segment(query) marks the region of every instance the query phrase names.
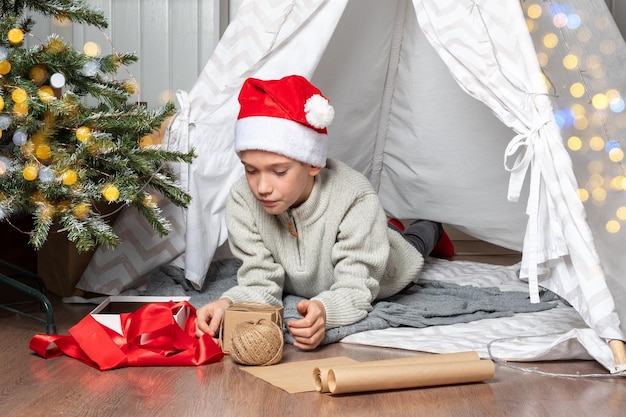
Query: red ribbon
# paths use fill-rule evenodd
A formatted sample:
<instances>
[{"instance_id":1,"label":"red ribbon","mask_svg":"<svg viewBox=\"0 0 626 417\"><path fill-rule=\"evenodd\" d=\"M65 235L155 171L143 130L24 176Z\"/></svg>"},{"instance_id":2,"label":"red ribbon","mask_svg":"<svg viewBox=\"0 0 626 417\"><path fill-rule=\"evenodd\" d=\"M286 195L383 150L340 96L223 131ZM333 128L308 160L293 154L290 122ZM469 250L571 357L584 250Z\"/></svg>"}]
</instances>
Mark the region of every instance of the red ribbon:
<instances>
[{"instance_id":1,"label":"red ribbon","mask_svg":"<svg viewBox=\"0 0 626 417\"><path fill-rule=\"evenodd\" d=\"M171 301L163 303L151 303L143 306L133 313L120 314L122 329L122 335L98 322L92 315L88 315L69 330L69 335L56 335L38 334L33 337L29 345L34 352L46 359L66 355L79 360L102 371L123 367L154 366L197 366L220 361L225 355L208 333L199 338L195 337L195 325L196 309L186 301L176 303ZM182 330L174 317L181 309L188 309L189 315Z\"/></svg>"}]
</instances>

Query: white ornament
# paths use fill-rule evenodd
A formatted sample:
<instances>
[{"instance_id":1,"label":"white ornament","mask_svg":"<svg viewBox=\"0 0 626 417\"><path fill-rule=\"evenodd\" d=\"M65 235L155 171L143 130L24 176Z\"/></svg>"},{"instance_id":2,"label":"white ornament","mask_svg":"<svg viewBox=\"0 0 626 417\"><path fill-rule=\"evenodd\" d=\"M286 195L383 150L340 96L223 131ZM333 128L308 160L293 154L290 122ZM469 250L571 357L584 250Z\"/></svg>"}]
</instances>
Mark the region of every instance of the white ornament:
<instances>
[{"instance_id":1,"label":"white ornament","mask_svg":"<svg viewBox=\"0 0 626 417\"><path fill-rule=\"evenodd\" d=\"M10 159L3 156L0 156L0 175L4 175L7 172L12 170L12 162Z\"/></svg>"},{"instance_id":2,"label":"white ornament","mask_svg":"<svg viewBox=\"0 0 626 417\"><path fill-rule=\"evenodd\" d=\"M10 127L12 120L10 116L4 115L0 115L0 130L6 130Z\"/></svg>"},{"instance_id":3,"label":"white ornament","mask_svg":"<svg viewBox=\"0 0 626 417\"><path fill-rule=\"evenodd\" d=\"M83 75L84 75L88 77L92 77L96 75L100 69L100 65L99 61L91 60L86 62L83 66L82 71Z\"/></svg>"},{"instance_id":4,"label":"white ornament","mask_svg":"<svg viewBox=\"0 0 626 417\"><path fill-rule=\"evenodd\" d=\"M18 146L21 146L25 144L27 140L28 136L26 132L20 129L19 129L14 132L12 139L13 143Z\"/></svg>"},{"instance_id":5,"label":"white ornament","mask_svg":"<svg viewBox=\"0 0 626 417\"><path fill-rule=\"evenodd\" d=\"M54 73L50 78L50 85L55 88L61 88L65 86L65 84L66 80L64 75L60 73Z\"/></svg>"},{"instance_id":6,"label":"white ornament","mask_svg":"<svg viewBox=\"0 0 626 417\"><path fill-rule=\"evenodd\" d=\"M0 61L5 60L8 58L8 52L6 48L1 46L0 47Z\"/></svg>"},{"instance_id":7,"label":"white ornament","mask_svg":"<svg viewBox=\"0 0 626 417\"><path fill-rule=\"evenodd\" d=\"M43 168L39 170L38 177L41 182L45 183L49 183L53 181L54 179L54 174L52 170L48 167L43 167Z\"/></svg>"},{"instance_id":8,"label":"white ornament","mask_svg":"<svg viewBox=\"0 0 626 417\"><path fill-rule=\"evenodd\" d=\"M304 109L307 122L312 126L318 129L323 129L329 126L333 120L334 116L334 108L329 104L328 100L319 94L315 94L308 99L305 103Z\"/></svg>"}]
</instances>

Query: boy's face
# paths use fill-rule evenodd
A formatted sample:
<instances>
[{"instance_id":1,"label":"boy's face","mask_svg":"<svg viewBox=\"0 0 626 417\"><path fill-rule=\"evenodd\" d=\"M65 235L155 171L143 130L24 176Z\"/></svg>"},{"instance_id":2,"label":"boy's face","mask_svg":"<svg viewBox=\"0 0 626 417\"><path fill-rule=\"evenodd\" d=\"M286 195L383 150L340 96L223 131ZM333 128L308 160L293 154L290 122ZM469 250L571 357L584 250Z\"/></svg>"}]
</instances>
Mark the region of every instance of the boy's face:
<instances>
[{"instance_id":1,"label":"boy's face","mask_svg":"<svg viewBox=\"0 0 626 417\"><path fill-rule=\"evenodd\" d=\"M292 207L296 207L305 202L312 190L315 176L319 173L320 168L309 165L272 152L253 150L248 150L240 153L240 158L245 170L245 174L251 191L264 209L268 214L277 215Z\"/></svg>"}]
</instances>

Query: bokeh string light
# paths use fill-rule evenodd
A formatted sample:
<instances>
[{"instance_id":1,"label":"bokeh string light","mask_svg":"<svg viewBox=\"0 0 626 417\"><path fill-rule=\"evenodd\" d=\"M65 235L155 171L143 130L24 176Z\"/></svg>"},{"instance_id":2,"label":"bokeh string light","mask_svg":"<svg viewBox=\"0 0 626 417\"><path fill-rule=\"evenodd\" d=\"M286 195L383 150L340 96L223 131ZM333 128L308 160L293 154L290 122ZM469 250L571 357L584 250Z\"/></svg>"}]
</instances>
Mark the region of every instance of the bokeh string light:
<instances>
[{"instance_id":1,"label":"bokeh string light","mask_svg":"<svg viewBox=\"0 0 626 417\"><path fill-rule=\"evenodd\" d=\"M613 38L597 39L605 34L610 23L610 17L591 16L583 15L584 11L575 10L570 3L550 1L523 2L529 29L535 40L539 62L546 75L546 81L551 90L559 99L555 111L555 118L561 130L567 147L574 157L592 159L586 163L588 179L582 178L581 171L576 172L579 178L579 196L585 205L591 204L605 209L598 210L604 217L604 230L610 234L618 233L626 220L623 196L610 199L617 206L614 210L606 209L611 193L623 193L626 188L626 171L624 167L624 154L620 137L624 122L625 101L619 86L607 85L608 70L601 57L613 55L617 48L617 43ZM568 81L550 79L565 73L572 74ZM572 99L566 106L566 94ZM594 48L588 47L594 41Z\"/></svg>"}]
</instances>

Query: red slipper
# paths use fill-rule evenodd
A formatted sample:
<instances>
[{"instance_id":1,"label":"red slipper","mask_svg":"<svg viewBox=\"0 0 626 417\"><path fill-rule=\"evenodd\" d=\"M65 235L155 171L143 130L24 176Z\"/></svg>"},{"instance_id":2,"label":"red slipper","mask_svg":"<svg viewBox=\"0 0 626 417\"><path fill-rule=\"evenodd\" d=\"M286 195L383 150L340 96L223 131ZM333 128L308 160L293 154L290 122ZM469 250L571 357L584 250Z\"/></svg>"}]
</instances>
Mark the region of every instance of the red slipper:
<instances>
[{"instance_id":1,"label":"red slipper","mask_svg":"<svg viewBox=\"0 0 626 417\"><path fill-rule=\"evenodd\" d=\"M403 232L405 229L404 225L397 219L393 218L389 218L388 221L390 223L401 231Z\"/></svg>"},{"instance_id":2,"label":"red slipper","mask_svg":"<svg viewBox=\"0 0 626 417\"><path fill-rule=\"evenodd\" d=\"M454 245L445 231L443 229L442 235L440 239L431 252L430 256L438 258L449 258L455 256L455 250Z\"/></svg>"}]
</instances>

